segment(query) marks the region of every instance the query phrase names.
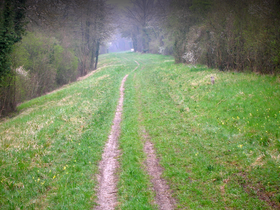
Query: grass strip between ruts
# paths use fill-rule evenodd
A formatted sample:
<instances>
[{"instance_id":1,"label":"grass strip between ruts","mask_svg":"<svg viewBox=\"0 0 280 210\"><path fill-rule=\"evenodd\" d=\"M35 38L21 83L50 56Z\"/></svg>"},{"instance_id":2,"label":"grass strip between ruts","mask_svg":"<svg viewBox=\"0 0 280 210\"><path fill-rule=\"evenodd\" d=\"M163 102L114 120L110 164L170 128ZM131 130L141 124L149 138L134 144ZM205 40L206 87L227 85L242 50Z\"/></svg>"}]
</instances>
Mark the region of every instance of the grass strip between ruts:
<instances>
[{"instance_id":1,"label":"grass strip between ruts","mask_svg":"<svg viewBox=\"0 0 280 210\"><path fill-rule=\"evenodd\" d=\"M124 109L122 127L120 142L120 148L122 152L120 160L121 169L120 167L119 194L119 204L118 209L155 209L154 198L154 194L151 190L151 185L149 181L149 178L144 168L145 155L143 149L143 142L140 135L139 130L139 125L138 118L139 112L136 106L136 100L135 89L133 83L133 73L128 78L125 85L125 92ZM140 67L139 68L135 71L139 71Z\"/></svg>"}]
</instances>

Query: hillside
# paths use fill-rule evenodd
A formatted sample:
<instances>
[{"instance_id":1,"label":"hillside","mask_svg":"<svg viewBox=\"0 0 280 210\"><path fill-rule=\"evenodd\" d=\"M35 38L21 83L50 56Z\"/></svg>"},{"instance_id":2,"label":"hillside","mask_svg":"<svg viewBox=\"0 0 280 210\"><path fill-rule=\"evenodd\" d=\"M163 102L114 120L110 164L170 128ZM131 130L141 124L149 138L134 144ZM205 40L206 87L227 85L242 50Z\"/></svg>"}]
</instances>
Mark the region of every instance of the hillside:
<instances>
[{"instance_id":1,"label":"hillside","mask_svg":"<svg viewBox=\"0 0 280 210\"><path fill-rule=\"evenodd\" d=\"M119 153L118 157L119 167L116 174L117 191L112 193L117 197L116 209L157 209L162 203L155 183L149 169L150 156L148 142L162 173L160 177L168 187L165 191L170 192L172 208L179 209L280 209L280 183L279 179L280 169L280 76L266 76L250 73L223 72L200 66L174 64L174 59L168 56L132 53L102 54L97 71L85 79L68 85L57 91L21 104L18 108L20 114L10 119L5 119L0 122L0 182L0 209L92 209L97 205L99 164L102 158L102 153L109 136L120 94L121 81L128 74L124 87L124 101L118 143ZM211 77L215 78L215 84L211 84Z\"/></svg>"}]
</instances>

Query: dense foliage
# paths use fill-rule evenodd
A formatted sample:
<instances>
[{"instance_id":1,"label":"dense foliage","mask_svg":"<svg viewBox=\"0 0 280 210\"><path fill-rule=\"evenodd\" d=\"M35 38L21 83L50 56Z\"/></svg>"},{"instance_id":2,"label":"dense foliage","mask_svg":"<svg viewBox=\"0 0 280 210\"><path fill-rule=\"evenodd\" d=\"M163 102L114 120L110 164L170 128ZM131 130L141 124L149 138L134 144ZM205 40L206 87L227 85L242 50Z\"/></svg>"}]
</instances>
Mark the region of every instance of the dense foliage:
<instances>
[{"instance_id":1,"label":"dense foliage","mask_svg":"<svg viewBox=\"0 0 280 210\"><path fill-rule=\"evenodd\" d=\"M1 2L0 9L0 46L0 78L10 72L11 61L10 58L10 54L12 51L13 45L21 40L24 30L23 25L24 27L25 9L25 0L15 0L11 1L5 0L7 1Z\"/></svg>"},{"instance_id":2,"label":"dense foliage","mask_svg":"<svg viewBox=\"0 0 280 210\"><path fill-rule=\"evenodd\" d=\"M280 28L279 1L274 0L266 1L243 1L245 0L225 1L216 0L211 2L211 7L207 13L205 18L200 21L192 27L185 37L186 43L183 57L186 63L195 61L206 64L210 67L215 67L221 70L230 69L241 71L245 70L264 73L279 73L280 38L279 36Z\"/></svg>"},{"instance_id":3,"label":"dense foliage","mask_svg":"<svg viewBox=\"0 0 280 210\"><path fill-rule=\"evenodd\" d=\"M236 0L232 1L216 0L189 0L179 1L173 0L171 3L171 12L168 18L169 22L169 27L174 33L174 55L177 62L194 63L198 62L222 70L251 71L265 73L279 73L280 62L280 14L279 16L280 6L279 1L275 0L264 1L262 0L254 1Z\"/></svg>"},{"instance_id":4,"label":"dense foliage","mask_svg":"<svg viewBox=\"0 0 280 210\"><path fill-rule=\"evenodd\" d=\"M88 72L97 68L98 59L100 46L110 37L113 30L110 13L111 9L104 0L84 0L82 1L74 0L70 2L65 0L14 0L8 1L0 2L0 79L0 94L1 98L0 105L0 116L15 110L17 104L21 102L44 94L60 86L76 80L78 76L86 75ZM26 28L27 30L26 36L22 37L23 33Z\"/></svg>"},{"instance_id":5,"label":"dense foliage","mask_svg":"<svg viewBox=\"0 0 280 210\"><path fill-rule=\"evenodd\" d=\"M127 8L124 12L122 27L122 35L133 40L135 51L168 54L173 54L177 63L199 63L208 65L208 67L217 68L224 70L251 71L270 74L279 73L280 69L280 4L278 0L233 0L166 0L158 1L134 0L132 6ZM170 50L170 43L172 43L173 50Z\"/></svg>"},{"instance_id":6,"label":"dense foliage","mask_svg":"<svg viewBox=\"0 0 280 210\"><path fill-rule=\"evenodd\" d=\"M15 109L15 82L14 73L11 68L11 58L10 56L13 49L14 44L20 41L24 32L25 7L25 0L5 0L0 3L0 115L3 113L7 113Z\"/></svg>"},{"instance_id":7,"label":"dense foliage","mask_svg":"<svg viewBox=\"0 0 280 210\"><path fill-rule=\"evenodd\" d=\"M61 46L56 38L49 38L40 33L36 33L29 33L23 38L22 43L17 46L12 54L14 67L16 68L17 81L16 86L17 90L16 101L19 102L39 96L47 92L51 91L59 86L63 85L76 80L78 74L77 70L78 66L78 59L70 49L64 48Z\"/></svg>"}]
</instances>

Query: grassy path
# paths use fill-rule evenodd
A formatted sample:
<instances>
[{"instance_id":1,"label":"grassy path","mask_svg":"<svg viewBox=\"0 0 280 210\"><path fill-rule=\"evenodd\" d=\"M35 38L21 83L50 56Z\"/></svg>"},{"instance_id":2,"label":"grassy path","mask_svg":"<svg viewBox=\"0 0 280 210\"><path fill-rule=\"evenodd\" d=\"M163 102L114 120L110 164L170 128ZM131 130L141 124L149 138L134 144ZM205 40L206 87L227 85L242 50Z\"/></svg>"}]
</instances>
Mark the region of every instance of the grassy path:
<instances>
[{"instance_id":1,"label":"grassy path","mask_svg":"<svg viewBox=\"0 0 280 210\"><path fill-rule=\"evenodd\" d=\"M125 95L119 143L119 161L117 189L117 209L160 209L151 174L147 170L149 160L145 152L145 142L150 142L153 147L155 155L171 196L175 200L174 209L280 209L280 101L280 76L265 76L242 73L222 72L199 66L176 65L171 57L156 55L128 53L101 55L101 69L84 80L70 85L56 92L24 103L19 106L19 115L0 122L0 209L91 209L97 206L97 183L98 165L102 158L102 153L109 136L119 97L119 87L124 76L129 74L125 86ZM211 76L215 76L215 84L211 85ZM135 60L139 62L139 68L133 71L136 65Z\"/></svg>"}]
</instances>

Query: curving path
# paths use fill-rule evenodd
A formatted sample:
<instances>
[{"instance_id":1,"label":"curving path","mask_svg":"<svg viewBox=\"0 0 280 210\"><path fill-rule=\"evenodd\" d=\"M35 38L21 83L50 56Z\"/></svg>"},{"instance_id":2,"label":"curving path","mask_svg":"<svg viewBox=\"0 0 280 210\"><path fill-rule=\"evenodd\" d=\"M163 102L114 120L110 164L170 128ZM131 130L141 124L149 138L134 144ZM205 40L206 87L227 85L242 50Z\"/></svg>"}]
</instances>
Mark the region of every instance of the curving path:
<instances>
[{"instance_id":1,"label":"curving path","mask_svg":"<svg viewBox=\"0 0 280 210\"><path fill-rule=\"evenodd\" d=\"M101 162L99 164L98 187L98 206L95 208L98 210L112 210L116 208L117 202L117 179L116 172L119 165L118 158L120 154L118 147L118 141L120 134L121 129L120 125L122 118L123 107L124 97L124 85L128 75L128 73L123 79L121 83L120 92L120 96L118 104L110 134L103 153ZM169 210L174 209L175 204L175 200L171 196L169 188L165 180L161 178L162 170L163 170L160 166L152 143L150 141L150 137L143 128L142 131L142 137L145 142L144 151L146 154L147 158L145 163L147 172L150 176L152 185L156 195L155 201L158 206L160 210ZM136 60L137 66L132 72L134 72L140 65Z\"/></svg>"},{"instance_id":2,"label":"curving path","mask_svg":"<svg viewBox=\"0 0 280 210\"><path fill-rule=\"evenodd\" d=\"M120 153L118 149L118 141L120 133L120 125L122 117L123 106L124 96L124 85L128 75L128 73L123 79L121 83L120 92L120 96L118 104L110 134L108 138L108 141L106 145L103 153L101 162L99 164L98 187L98 199L97 203L100 205L95 209L100 210L109 210L114 209L117 203L117 195L116 197L117 189L117 182L116 171L119 165L118 161L118 157ZM135 71L139 67L139 62L135 61L138 65L133 71Z\"/></svg>"}]
</instances>

